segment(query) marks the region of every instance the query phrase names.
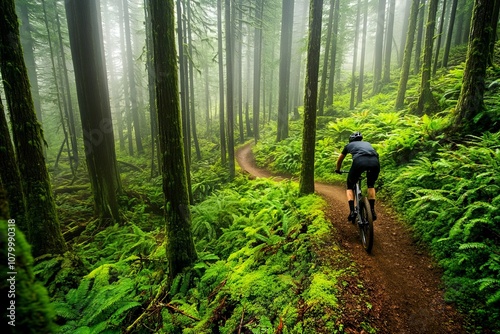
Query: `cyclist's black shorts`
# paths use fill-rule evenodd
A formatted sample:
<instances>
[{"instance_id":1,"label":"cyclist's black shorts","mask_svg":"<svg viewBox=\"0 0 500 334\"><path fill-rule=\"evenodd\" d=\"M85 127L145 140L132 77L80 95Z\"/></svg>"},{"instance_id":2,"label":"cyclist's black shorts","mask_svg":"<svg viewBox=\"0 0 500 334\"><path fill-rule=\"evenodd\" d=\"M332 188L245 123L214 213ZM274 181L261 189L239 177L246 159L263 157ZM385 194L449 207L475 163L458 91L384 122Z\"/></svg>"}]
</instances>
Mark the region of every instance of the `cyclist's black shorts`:
<instances>
[{"instance_id":1,"label":"cyclist's black shorts","mask_svg":"<svg viewBox=\"0 0 500 334\"><path fill-rule=\"evenodd\" d=\"M380 165L378 157L374 156L362 156L354 159L347 178L347 188L352 189L359 178L364 171L368 172L367 173L367 184L368 188L374 188L375 182L378 178L380 171Z\"/></svg>"}]
</instances>

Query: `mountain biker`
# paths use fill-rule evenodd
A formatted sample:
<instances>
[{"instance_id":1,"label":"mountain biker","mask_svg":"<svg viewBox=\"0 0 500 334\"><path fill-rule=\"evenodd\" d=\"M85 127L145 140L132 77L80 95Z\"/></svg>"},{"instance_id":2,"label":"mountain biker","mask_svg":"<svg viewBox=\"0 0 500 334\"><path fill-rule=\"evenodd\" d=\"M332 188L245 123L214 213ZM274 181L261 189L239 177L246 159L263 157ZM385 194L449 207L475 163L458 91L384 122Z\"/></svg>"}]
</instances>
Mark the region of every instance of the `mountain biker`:
<instances>
[{"instance_id":1,"label":"mountain biker","mask_svg":"<svg viewBox=\"0 0 500 334\"><path fill-rule=\"evenodd\" d=\"M354 222L355 217L354 206L354 193L352 189L359 178L365 170L367 174L368 198L373 219L375 221L377 217L375 211L375 200L376 192L374 186L375 182L378 178L380 170L379 155L369 142L362 141L363 137L360 132L353 132L349 138L349 142L344 148L337 161L335 173L341 174L340 168L341 170L342 163L347 154L352 154L352 165L349 171L347 179L347 188L346 193L350 210L350 213L347 219Z\"/></svg>"}]
</instances>

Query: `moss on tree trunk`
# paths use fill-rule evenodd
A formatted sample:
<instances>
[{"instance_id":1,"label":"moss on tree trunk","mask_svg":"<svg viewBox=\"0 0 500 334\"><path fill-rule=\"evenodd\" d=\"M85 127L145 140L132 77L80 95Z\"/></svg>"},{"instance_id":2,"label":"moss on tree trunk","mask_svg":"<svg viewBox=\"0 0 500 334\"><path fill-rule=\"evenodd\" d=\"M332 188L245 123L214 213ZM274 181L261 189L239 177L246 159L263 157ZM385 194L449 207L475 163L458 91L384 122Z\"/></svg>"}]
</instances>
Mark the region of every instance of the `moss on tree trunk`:
<instances>
[{"instance_id":1,"label":"moss on tree trunk","mask_svg":"<svg viewBox=\"0 0 500 334\"><path fill-rule=\"evenodd\" d=\"M43 152L43 137L40 125L37 121L26 68L23 57L19 34L19 28L18 21L13 0L0 0L0 9L3 16L0 22L0 63L7 103L11 118L13 136L25 198L27 205L28 239L33 247L33 254L37 256L47 253L63 253L66 249L66 245L62 236L57 216L48 173Z\"/></svg>"},{"instance_id":2,"label":"moss on tree trunk","mask_svg":"<svg viewBox=\"0 0 500 334\"><path fill-rule=\"evenodd\" d=\"M179 103L176 48L175 43L174 4L172 0L151 2L151 16L153 35L154 63L156 75L156 85L157 107L160 147L162 162L163 190L165 197L167 249L167 255L170 271L169 276L173 277L195 261L197 257L192 236L188 189L185 164L181 126L181 113Z\"/></svg>"}]
</instances>

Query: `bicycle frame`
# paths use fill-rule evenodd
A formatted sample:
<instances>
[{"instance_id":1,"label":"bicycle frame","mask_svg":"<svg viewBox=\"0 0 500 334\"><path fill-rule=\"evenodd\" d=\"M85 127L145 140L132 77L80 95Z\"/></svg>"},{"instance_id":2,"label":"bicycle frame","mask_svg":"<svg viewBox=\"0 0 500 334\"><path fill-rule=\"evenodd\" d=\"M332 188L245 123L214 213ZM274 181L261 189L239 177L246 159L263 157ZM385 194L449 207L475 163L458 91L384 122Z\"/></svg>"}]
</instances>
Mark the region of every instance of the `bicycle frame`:
<instances>
[{"instance_id":1,"label":"bicycle frame","mask_svg":"<svg viewBox=\"0 0 500 334\"><path fill-rule=\"evenodd\" d=\"M369 204L367 197L363 196L361 182L364 172L355 184L351 189L354 194L354 207L356 219L352 223L357 223L357 227L358 226L362 244L367 253L371 252L373 245L373 219ZM348 171L342 171L342 173L348 173Z\"/></svg>"}]
</instances>

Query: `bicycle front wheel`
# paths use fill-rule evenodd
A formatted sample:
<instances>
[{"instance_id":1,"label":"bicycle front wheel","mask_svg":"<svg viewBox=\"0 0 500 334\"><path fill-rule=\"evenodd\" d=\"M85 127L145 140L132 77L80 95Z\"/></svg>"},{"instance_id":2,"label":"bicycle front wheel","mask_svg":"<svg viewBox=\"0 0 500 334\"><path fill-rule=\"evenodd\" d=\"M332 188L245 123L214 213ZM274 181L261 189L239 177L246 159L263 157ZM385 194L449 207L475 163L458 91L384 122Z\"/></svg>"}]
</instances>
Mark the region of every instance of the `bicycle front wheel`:
<instances>
[{"instance_id":1,"label":"bicycle front wheel","mask_svg":"<svg viewBox=\"0 0 500 334\"><path fill-rule=\"evenodd\" d=\"M367 253L371 252L373 245L374 238L373 223L373 219L372 214L370 208L368 199L365 197L360 203L359 208L360 206L360 212L361 220L359 223L358 221L360 233L362 243L364 248Z\"/></svg>"}]
</instances>

